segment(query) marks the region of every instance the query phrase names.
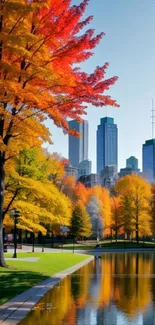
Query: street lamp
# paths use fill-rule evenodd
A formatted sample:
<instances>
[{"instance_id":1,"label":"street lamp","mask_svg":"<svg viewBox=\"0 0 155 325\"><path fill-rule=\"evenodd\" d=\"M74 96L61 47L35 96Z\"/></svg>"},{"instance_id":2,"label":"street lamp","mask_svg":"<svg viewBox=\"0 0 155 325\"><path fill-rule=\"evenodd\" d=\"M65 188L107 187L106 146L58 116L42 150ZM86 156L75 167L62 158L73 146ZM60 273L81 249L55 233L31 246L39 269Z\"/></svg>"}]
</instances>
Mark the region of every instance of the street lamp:
<instances>
[{"instance_id":1,"label":"street lamp","mask_svg":"<svg viewBox=\"0 0 155 325\"><path fill-rule=\"evenodd\" d=\"M17 249L17 225L18 217L20 216L20 212L18 210L14 209L10 211L10 216L11 214L14 218L14 253L12 257L13 258L17 258L17 251L16 253Z\"/></svg>"}]
</instances>

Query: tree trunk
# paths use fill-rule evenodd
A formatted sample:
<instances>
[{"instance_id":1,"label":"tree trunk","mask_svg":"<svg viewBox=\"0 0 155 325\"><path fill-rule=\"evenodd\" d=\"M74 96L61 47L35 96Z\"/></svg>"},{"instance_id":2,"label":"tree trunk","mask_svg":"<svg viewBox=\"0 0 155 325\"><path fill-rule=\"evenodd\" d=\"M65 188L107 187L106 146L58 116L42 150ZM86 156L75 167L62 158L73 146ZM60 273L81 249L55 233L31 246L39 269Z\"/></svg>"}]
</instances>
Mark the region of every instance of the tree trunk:
<instances>
[{"instance_id":1,"label":"tree trunk","mask_svg":"<svg viewBox=\"0 0 155 325\"><path fill-rule=\"evenodd\" d=\"M138 196L136 199L136 241L138 245L139 242L139 209Z\"/></svg>"},{"instance_id":2,"label":"tree trunk","mask_svg":"<svg viewBox=\"0 0 155 325\"><path fill-rule=\"evenodd\" d=\"M33 232L32 234L32 252L34 252L34 248L35 244L34 246L35 236Z\"/></svg>"},{"instance_id":3,"label":"tree trunk","mask_svg":"<svg viewBox=\"0 0 155 325\"><path fill-rule=\"evenodd\" d=\"M14 215L14 249L13 258L17 258L17 217L18 216Z\"/></svg>"},{"instance_id":4,"label":"tree trunk","mask_svg":"<svg viewBox=\"0 0 155 325\"><path fill-rule=\"evenodd\" d=\"M54 246L54 234L52 230L52 249Z\"/></svg>"},{"instance_id":5,"label":"tree trunk","mask_svg":"<svg viewBox=\"0 0 155 325\"><path fill-rule=\"evenodd\" d=\"M136 221L136 239L137 245L139 242L139 238L138 227L138 223Z\"/></svg>"},{"instance_id":6,"label":"tree trunk","mask_svg":"<svg viewBox=\"0 0 155 325\"><path fill-rule=\"evenodd\" d=\"M42 252L44 252L44 236L42 234Z\"/></svg>"},{"instance_id":7,"label":"tree trunk","mask_svg":"<svg viewBox=\"0 0 155 325\"><path fill-rule=\"evenodd\" d=\"M5 177L4 166L4 160L1 153L0 154L0 266L2 267L6 267L6 266L4 258L3 237L3 214L4 196L4 181Z\"/></svg>"},{"instance_id":8,"label":"tree trunk","mask_svg":"<svg viewBox=\"0 0 155 325\"><path fill-rule=\"evenodd\" d=\"M115 239L117 243L118 235L118 230L116 226L115 235Z\"/></svg>"}]
</instances>

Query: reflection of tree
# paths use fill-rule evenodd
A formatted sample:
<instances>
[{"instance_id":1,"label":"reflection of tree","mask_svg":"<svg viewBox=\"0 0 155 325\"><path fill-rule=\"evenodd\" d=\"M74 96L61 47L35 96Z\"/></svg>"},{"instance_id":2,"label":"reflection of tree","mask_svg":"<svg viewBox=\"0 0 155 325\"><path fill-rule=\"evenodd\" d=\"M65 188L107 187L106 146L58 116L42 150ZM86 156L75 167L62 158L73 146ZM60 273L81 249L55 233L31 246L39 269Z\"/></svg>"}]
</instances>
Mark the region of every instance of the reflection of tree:
<instances>
[{"instance_id":1,"label":"reflection of tree","mask_svg":"<svg viewBox=\"0 0 155 325\"><path fill-rule=\"evenodd\" d=\"M125 274L125 276L118 276L119 280L119 300L117 294L117 306L125 313L129 315L133 315L137 313L137 310L141 310L145 309L149 302L151 298L150 293L150 277L147 275L150 274L151 269L150 267L150 263L146 257L145 259L145 253L139 254L140 253L126 254L124 253L122 257L121 261L115 260L118 265L118 272L120 272L119 267L120 263L123 267L122 274ZM118 288L118 280L116 284L117 274L115 279L114 277L114 301L115 299L115 288Z\"/></svg>"},{"instance_id":2,"label":"reflection of tree","mask_svg":"<svg viewBox=\"0 0 155 325\"><path fill-rule=\"evenodd\" d=\"M121 253L105 253L101 259L97 259L80 269L71 276L64 279L61 283L48 293L45 296L38 305L35 311L22 324L27 325L39 324L44 325L58 325L62 324L73 325L77 324L77 320L83 324L89 324L91 317L91 311L94 310L97 324L114 324L115 320L113 322L111 317L116 318L118 311L130 318L135 317L139 311L139 313L144 312L151 300L151 289L153 295L152 300L155 301L155 289L154 278L149 277L151 273L155 274L155 258L154 253ZM111 316L108 315L110 311Z\"/></svg>"},{"instance_id":3,"label":"reflection of tree","mask_svg":"<svg viewBox=\"0 0 155 325\"><path fill-rule=\"evenodd\" d=\"M150 289L150 279L149 275L151 271L152 264L151 259L148 259L149 254L145 253L118 253L114 254L104 254L101 267L102 269L100 287L100 293L98 299L98 307L110 306L111 301L114 301L117 306L120 310L128 315L133 315L137 313L137 310L141 310L145 309L149 302L151 298Z\"/></svg>"}]
</instances>

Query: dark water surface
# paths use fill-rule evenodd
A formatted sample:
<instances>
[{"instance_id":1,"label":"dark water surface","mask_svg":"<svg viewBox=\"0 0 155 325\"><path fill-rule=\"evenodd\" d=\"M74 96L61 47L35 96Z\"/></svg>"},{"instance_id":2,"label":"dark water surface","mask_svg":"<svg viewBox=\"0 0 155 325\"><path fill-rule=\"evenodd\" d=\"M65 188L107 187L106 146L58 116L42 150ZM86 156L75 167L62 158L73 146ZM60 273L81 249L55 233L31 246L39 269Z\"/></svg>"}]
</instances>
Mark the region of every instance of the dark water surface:
<instances>
[{"instance_id":1,"label":"dark water surface","mask_svg":"<svg viewBox=\"0 0 155 325\"><path fill-rule=\"evenodd\" d=\"M96 259L73 274L64 279L41 299L39 303L21 324L24 325L117 325L155 325L155 253L150 252L142 253L126 253L107 253L103 255L101 259Z\"/></svg>"}]
</instances>

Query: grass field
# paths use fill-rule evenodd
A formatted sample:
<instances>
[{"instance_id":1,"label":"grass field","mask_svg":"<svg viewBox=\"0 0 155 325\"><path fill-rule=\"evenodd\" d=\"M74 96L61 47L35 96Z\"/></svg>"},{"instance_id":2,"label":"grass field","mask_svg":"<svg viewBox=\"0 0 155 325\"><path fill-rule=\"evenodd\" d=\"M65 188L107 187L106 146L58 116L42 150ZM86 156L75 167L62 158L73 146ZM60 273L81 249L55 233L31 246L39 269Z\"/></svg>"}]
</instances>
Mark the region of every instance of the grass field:
<instances>
[{"instance_id":1,"label":"grass field","mask_svg":"<svg viewBox=\"0 0 155 325\"><path fill-rule=\"evenodd\" d=\"M111 249L117 248L115 249L120 248L155 248L155 242L140 242L137 244L136 242L122 241L117 241L117 242L113 240L113 242L100 242L101 248L113 248ZM95 250L96 246L96 243L92 244L93 243L89 244L85 243L86 244L75 244L74 246L74 250ZM67 244L63 246L63 250L69 249L71 250L73 249L73 245ZM62 247L59 247L60 251L62 248Z\"/></svg>"},{"instance_id":2,"label":"grass field","mask_svg":"<svg viewBox=\"0 0 155 325\"><path fill-rule=\"evenodd\" d=\"M73 253L19 253L18 257L22 258L23 257L39 257L39 260L37 262L33 262L19 261L14 259L10 261L11 260L7 260L8 268L0 268L0 304L4 303L8 300L31 287L45 279L50 276L58 272L66 269L88 258L88 256L72 254ZM12 257L12 254L5 254L6 257Z\"/></svg>"}]
</instances>

